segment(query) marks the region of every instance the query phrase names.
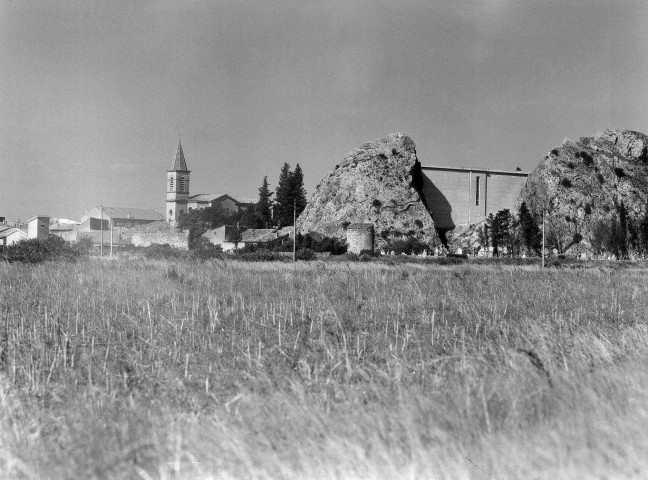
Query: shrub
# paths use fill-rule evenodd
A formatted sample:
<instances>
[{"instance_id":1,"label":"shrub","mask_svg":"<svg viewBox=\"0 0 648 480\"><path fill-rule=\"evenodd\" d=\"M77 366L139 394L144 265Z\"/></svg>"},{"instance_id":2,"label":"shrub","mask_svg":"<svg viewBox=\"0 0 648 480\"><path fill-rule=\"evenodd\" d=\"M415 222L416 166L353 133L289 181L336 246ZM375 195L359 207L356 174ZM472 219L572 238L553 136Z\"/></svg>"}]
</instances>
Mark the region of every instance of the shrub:
<instances>
[{"instance_id":1,"label":"shrub","mask_svg":"<svg viewBox=\"0 0 648 480\"><path fill-rule=\"evenodd\" d=\"M568 188L572 187L572 182L567 178L563 178L562 180L561 178L560 185L561 185L566 188Z\"/></svg>"},{"instance_id":2,"label":"shrub","mask_svg":"<svg viewBox=\"0 0 648 480\"><path fill-rule=\"evenodd\" d=\"M583 162L586 166L590 166L593 165L594 161L593 157L587 152L583 151L579 153L581 154L580 155L583 160Z\"/></svg>"},{"instance_id":3,"label":"shrub","mask_svg":"<svg viewBox=\"0 0 648 480\"><path fill-rule=\"evenodd\" d=\"M273 252L266 250L259 250L255 252L251 252L237 253L232 257L238 260L252 262L258 262L262 261L266 262L273 261L287 261L292 259L287 256L280 255L279 253Z\"/></svg>"},{"instance_id":4,"label":"shrub","mask_svg":"<svg viewBox=\"0 0 648 480\"><path fill-rule=\"evenodd\" d=\"M559 154L559 150L556 148L555 148L551 150L551 154L554 156L558 156Z\"/></svg>"},{"instance_id":5,"label":"shrub","mask_svg":"<svg viewBox=\"0 0 648 480\"><path fill-rule=\"evenodd\" d=\"M604 176L602 175L604 174L598 173L597 176L598 179L601 184L603 184L605 180Z\"/></svg>"},{"instance_id":6,"label":"shrub","mask_svg":"<svg viewBox=\"0 0 648 480\"><path fill-rule=\"evenodd\" d=\"M423 224L421 220L417 219L414 222L415 226L420 229L424 228L423 227Z\"/></svg>"},{"instance_id":7,"label":"shrub","mask_svg":"<svg viewBox=\"0 0 648 480\"><path fill-rule=\"evenodd\" d=\"M376 199L374 199L372 203L372 206L376 208L380 208L382 206L382 202L380 200Z\"/></svg>"},{"instance_id":8,"label":"shrub","mask_svg":"<svg viewBox=\"0 0 648 480\"><path fill-rule=\"evenodd\" d=\"M142 253L145 258L152 259L176 259L185 257L189 254L186 252L170 246L169 244L153 244L142 249Z\"/></svg>"},{"instance_id":9,"label":"shrub","mask_svg":"<svg viewBox=\"0 0 648 480\"><path fill-rule=\"evenodd\" d=\"M39 263L45 261L53 261L53 260L74 262L81 256L82 252L75 246L59 237L52 236L45 240L31 239L18 242L5 248L2 255L8 262Z\"/></svg>"},{"instance_id":10,"label":"shrub","mask_svg":"<svg viewBox=\"0 0 648 480\"><path fill-rule=\"evenodd\" d=\"M574 163L573 162L569 162L568 161L567 166L570 169L574 169L575 167Z\"/></svg>"},{"instance_id":11,"label":"shrub","mask_svg":"<svg viewBox=\"0 0 648 480\"><path fill-rule=\"evenodd\" d=\"M296 259L298 260L309 261L316 259L316 255L314 251L309 248L302 248L296 251Z\"/></svg>"},{"instance_id":12,"label":"shrub","mask_svg":"<svg viewBox=\"0 0 648 480\"><path fill-rule=\"evenodd\" d=\"M590 204L586 204L588 205L585 205L584 210L585 214L588 215L592 213L592 209Z\"/></svg>"},{"instance_id":13,"label":"shrub","mask_svg":"<svg viewBox=\"0 0 648 480\"><path fill-rule=\"evenodd\" d=\"M614 170L615 175L619 178L621 178L625 176L625 174L624 170L620 167L615 167Z\"/></svg>"}]
</instances>

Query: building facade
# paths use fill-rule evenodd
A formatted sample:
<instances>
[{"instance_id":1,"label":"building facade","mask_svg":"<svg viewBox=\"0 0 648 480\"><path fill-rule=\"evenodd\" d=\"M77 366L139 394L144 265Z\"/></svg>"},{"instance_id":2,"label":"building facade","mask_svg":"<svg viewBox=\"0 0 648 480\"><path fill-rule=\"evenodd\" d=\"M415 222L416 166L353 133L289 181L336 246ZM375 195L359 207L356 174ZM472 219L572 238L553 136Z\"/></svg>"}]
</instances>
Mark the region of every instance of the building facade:
<instances>
[{"instance_id":1,"label":"building facade","mask_svg":"<svg viewBox=\"0 0 648 480\"><path fill-rule=\"evenodd\" d=\"M422 195L427 207L431 214L437 229L446 231L454 228L458 225L479 223L487 218L490 213L495 214L502 209L508 209L514 212L519 194L526 183L529 173L520 171L509 171L473 168L429 166L422 166L421 171L423 179Z\"/></svg>"}]
</instances>

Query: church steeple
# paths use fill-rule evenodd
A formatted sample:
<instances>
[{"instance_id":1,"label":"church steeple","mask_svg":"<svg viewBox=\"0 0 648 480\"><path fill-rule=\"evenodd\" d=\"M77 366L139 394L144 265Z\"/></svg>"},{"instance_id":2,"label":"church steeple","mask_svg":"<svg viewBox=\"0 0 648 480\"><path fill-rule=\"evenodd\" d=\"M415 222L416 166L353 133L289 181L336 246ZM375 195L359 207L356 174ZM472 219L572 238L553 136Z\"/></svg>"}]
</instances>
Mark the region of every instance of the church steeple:
<instances>
[{"instance_id":1,"label":"church steeple","mask_svg":"<svg viewBox=\"0 0 648 480\"><path fill-rule=\"evenodd\" d=\"M189 186L190 172L187 167L181 143L179 138L171 169L167 171L167 193L166 197L167 209L166 217L168 223L175 226L180 216L187 211L187 204L189 196Z\"/></svg>"},{"instance_id":2,"label":"church steeple","mask_svg":"<svg viewBox=\"0 0 648 480\"><path fill-rule=\"evenodd\" d=\"M171 171L188 171L180 139L179 137L175 157L172 166Z\"/></svg>"}]
</instances>

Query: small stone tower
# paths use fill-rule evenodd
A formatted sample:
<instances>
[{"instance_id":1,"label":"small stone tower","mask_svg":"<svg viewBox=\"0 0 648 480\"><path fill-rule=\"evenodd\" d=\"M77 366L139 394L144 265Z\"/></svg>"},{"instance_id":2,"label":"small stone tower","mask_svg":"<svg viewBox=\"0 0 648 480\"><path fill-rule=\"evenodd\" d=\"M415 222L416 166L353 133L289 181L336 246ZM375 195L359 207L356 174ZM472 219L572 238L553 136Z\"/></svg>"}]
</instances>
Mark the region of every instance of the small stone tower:
<instances>
[{"instance_id":1,"label":"small stone tower","mask_svg":"<svg viewBox=\"0 0 648 480\"><path fill-rule=\"evenodd\" d=\"M190 172L187 167L182 148L181 143L179 139L175 155L171 169L167 171L166 220L172 226L176 226L179 216L187 211L187 203L189 196L189 186Z\"/></svg>"},{"instance_id":2,"label":"small stone tower","mask_svg":"<svg viewBox=\"0 0 648 480\"><path fill-rule=\"evenodd\" d=\"M346 231L347 237L348 252L351 253L359 254L363 252L373 253L374 249L374 225L370 223L353 223L348 226Z\"/></svg>"}]
</instances>

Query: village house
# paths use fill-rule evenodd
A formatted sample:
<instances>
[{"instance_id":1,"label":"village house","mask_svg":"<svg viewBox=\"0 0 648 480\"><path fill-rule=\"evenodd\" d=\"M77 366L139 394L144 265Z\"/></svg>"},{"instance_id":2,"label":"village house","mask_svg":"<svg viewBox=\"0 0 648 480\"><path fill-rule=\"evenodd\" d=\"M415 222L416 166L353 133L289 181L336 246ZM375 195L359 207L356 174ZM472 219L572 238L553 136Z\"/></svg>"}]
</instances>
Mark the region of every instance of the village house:
<instances>
[{"instance_id":1,"label":"village house","mask_svg":"<svg viewBox=\"0 0 648 480\"><path fill-rule=\"evenodd\" d=\"M229 252L235 250L242 249L248 246L260 247L275 242L279 239L288 238L288 233L283 229L239 229L234 226L224 226L207 231L203 235L210 243L221 247L224 252Z\"/></svg>"}]
</instances>

